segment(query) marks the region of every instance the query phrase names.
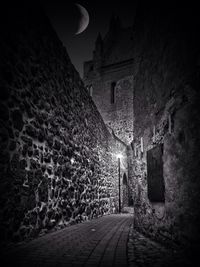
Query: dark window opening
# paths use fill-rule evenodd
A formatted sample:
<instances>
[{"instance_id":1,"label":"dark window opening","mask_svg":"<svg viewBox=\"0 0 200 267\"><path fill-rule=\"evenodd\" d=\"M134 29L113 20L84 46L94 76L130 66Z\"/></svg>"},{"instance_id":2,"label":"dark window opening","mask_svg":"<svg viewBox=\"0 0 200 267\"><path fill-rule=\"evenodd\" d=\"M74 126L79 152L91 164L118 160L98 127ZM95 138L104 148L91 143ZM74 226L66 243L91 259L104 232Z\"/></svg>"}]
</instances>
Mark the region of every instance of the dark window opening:
<instances>
[{"instance_id":1,"label":"dark window opening","mask_svg":"<svg viewBox=\"0 0 200 267\"><path fill-rule=\"evenodd\" d=\"M123 176L123 206L126 207L127 207L129 203L128 188L128 183L126 173L124 173Z\"/></svg>"},{"instance_id":2,"label":"dark window opening","mask_svg":"<svg viewBox=\"0 0 200 267\"><path fill-rule=\"evenodd\" d=\"M132 207L134 205L133 198L131 195L129 195L128 204L129 207Z\"/></svg>"},{"instance_id":3,"label":"dark window opening","mask_svg":"<svg viewBox=\"0 0 200 267\"><path fill-rule=\"evenodd\" d=\"M123 185L127 185L127 177L125 173L124 172L123 179Z\"/></svg>"},{"instance_id":4,"label":"dark window opening","mask_svg":"<svg viewBox=\"0 0 200 267\"><path fill-rule=\"evenodd\" d=\"M89 94L92 98L93 92L93 86L91 84L89 87Z\"/></svg>"},{"instance_id":5,"label":"dark window opening","mask_svg":"<svg viewBox=\"0 0 200 267\"><path fill-rule=\"evenodd\" d=\"M147 151L147 177L148 193L148 197L151 202L164 202L165 200L165 190L163 172L163 144L160 144L150 150Z\"/></svg>"},{"instance_id":6,"label":"dark window opening","mask_svg":"<svg viewBox=\"0 0 200 267\"><path fill-rule=\"evenodd\" d=\"M114 104L115 102L115 94L116 86L116 82L112 82L111 85L111 104Z\"/></svg>"}]
</instances>

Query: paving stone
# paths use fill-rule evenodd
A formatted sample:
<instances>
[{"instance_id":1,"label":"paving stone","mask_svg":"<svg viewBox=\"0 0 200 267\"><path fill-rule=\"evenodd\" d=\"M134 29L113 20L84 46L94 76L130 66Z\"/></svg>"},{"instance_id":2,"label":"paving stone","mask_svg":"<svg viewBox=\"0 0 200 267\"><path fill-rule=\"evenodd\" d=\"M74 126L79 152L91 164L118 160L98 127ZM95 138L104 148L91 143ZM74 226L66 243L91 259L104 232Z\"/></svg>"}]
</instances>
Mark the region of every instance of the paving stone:
<instances>
[{"instance_id":1,"label":"paving stone","mask_svg":"<svg viewBox=\"0 0 200 267\"><path fill-rule=\"evenodd\" d=\"M124 240L123 232L126 236L129 228L133 220L133 216L128 214L122 215L111 215L102 217L91 221L83 222L82 224L71 226L56 232L50 233L31 241L17 245L14 248L3 251L5 266L13 266L13 262L17 266L23 267L24 266L35 267L41 266L46 267L53 266L71 266L75 267L82 266L119 266L119 261L122 267L127 262L126 243ZM118 257L115 265L115 259L118 249L122 247L121 243L124 246L120 255L120 262ZM92 229L96 229L96 231L92 231ZM120 240L122 237L122 243Z\"/></svg>"},{"instance_id":2,"label":"paving stone","mask_svg":"<svg viewBox=\"0 0 200 267\"><path fill-rule=\"evenodd\" d=\"M185 257L184 253L179 253L172 248L168 248L144 236L133 228L133 215L128 214L118 215L117 214L102 217L97 219L85 222L81 224L71 226L64 229L53 232L28 242L19 244L12 248L2 251L3 257L0 263L5 262L2 266L37 267L80 267L78 266L87 267L136 267L184 267L195 266ZM96 228L96 232L91 230Z\"/></svg>"},{"instance_id":3,"label":"paving stone","mask_svg":"<svg viewBox=\"0 0 200 267\"><path fill-rule=\"evenodd\" d=\"M135 230L132 225L129 233L128 250L128 266L141 267L185 267L194 266L194 260L187 257L184 251L180 250L176 250L171 247L165 247L159 243L155 242L149 238L146 237L140 233Z\"/></svg>"}]
</instances>

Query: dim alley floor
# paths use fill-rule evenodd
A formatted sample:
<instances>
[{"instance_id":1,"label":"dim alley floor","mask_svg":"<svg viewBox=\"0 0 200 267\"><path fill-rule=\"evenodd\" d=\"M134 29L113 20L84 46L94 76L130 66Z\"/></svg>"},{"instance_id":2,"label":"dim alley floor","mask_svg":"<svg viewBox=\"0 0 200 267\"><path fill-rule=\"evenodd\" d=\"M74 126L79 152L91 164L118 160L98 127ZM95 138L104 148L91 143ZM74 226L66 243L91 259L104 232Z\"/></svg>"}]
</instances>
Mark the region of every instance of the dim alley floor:
<instances>
[{"instance_id":1,"label":"dim alley floor","mask_svg":"<svg viewBox=\"0 0 200 267\"><path fill-rule=\"evenodd\" d=\"M43 266L54 267L69 266L127 266L128 259L127 258L127 243L130 227L133 221L133 215L127 214L123 214L119 215L114 215L104 216L100 218L74 225L58 231L50 233L24 244L19 245L13 249L8 251L4 257L4 266L32 266L36 267Z\"/></svg>"},{"instance_id":2,"label":"dim alley floor","mask_svg":"<svg viewBox=\"0 0 200 267\"><path fill-rule=\"evenodd\" d=\"M93 266L98 267L115 267L119 266L144 267L154 267L189 266L182 257L176 257L176 253L172 250L165 248L159 244L145 237L133 229L133 214L119 214L117 215L110 215L68 227L64 229L44 235L26 243L16 245L14 248L7 249L1 260L1 266L36 267L80 267L78 266L89 267Z\"/></svg>"}]
</instances>

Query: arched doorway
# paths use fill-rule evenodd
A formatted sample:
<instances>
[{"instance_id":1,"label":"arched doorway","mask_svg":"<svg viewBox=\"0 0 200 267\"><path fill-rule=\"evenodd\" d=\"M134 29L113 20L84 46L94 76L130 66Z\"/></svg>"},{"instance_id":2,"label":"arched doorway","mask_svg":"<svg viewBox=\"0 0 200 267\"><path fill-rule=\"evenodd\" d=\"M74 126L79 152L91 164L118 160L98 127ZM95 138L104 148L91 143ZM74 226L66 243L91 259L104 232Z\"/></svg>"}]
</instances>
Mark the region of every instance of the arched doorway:
<instances>
[{"instance_id":1,"label":"arched doorway","mask_svg":"<svg viewBox=\"0 0 200 267\"><path fill-rule=\"evenodd\" d=\"M129 203L128 196L128 185L127 176L125 172L123 175L123 207L128 207Z\"/></svg>"}]
</instances>

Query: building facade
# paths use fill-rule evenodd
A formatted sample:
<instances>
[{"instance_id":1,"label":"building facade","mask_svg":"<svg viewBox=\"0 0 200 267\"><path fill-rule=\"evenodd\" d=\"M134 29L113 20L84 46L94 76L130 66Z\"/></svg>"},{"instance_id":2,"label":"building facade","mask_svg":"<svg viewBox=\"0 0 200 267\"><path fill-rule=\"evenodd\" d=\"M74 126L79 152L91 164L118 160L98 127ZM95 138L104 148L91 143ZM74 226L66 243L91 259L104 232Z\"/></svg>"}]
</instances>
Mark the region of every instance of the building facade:
<instances>
[{"instance_id":1,"label":"building facade","mask_svg":"<svg viewBox=\"0 0 200 267\"><path fill-rule=\"evenodd\" d=\"M127 144L128 168L128 196L134 207L134 224L137 229L157 240L175 245L180 244L184 247L190 244L197 244L200 236L199 223L200 219L199 212L199 172L197 166L199 166L199 157L197 157L200 145L199 138L199 70L199 42L197 38L199 30L198 18L193 9L189 10L183 4L177 13L175 7L158 5L150 3L144 7L141 2L137 8L133 27L123 29L118 18L112 18L108 32L103 40L99 34L96 41L93 60L84 63L84 81L94 101L108 128L120 139ZM125 192L122 199L126 198ZM189 21L184 18L190 17ZM126 179L123 184L126 185Z\"/></svg>"},{"instance_id":2,"label":"building facade","mask_svg":"<svg viewBox=\"0 0 200 267\"><path fill-rule=\"evenodd\" d=\"M133 39L133 31L132 27L127 28L123 28L118 17L113 16L110 22L109 31L103 39L99 33L95 45L95 49L93 53L93 59L84 63L84 82L90 94L105 122L109 130L114 132L114 134L126 144L129 145L133 139L133 63L134 62L132 53Z\"/></svg>"}]
</instances>

